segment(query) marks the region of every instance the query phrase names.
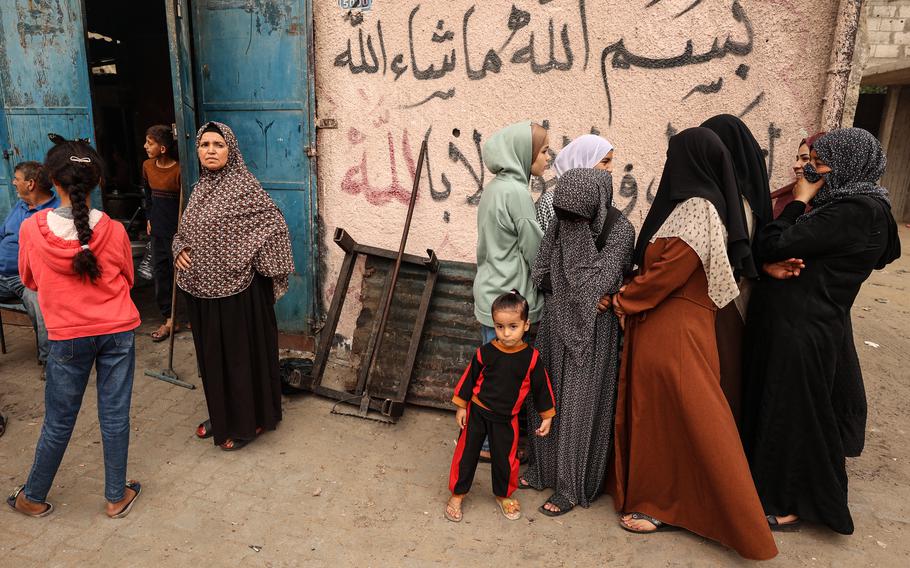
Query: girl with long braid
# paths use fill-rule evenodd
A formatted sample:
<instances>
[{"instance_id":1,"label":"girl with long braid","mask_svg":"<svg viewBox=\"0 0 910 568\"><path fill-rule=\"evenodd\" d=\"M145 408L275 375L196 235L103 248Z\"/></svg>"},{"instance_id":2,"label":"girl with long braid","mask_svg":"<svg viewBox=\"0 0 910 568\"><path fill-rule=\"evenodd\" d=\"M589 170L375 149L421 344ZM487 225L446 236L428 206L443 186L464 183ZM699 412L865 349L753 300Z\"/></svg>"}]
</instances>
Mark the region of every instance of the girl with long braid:
<instances>
[{"instance_id":1,"label":"girl with long braid","mask_svg":"<svg viewBox=\"0 0 910 568\"><path fill-rule=\"evenodd\" d=\"M97 369L98 412L104 452L106 513L110 518L120 518L128 514L141 490L140 483L126 479L130 425L129 414L135 363L134 329L140 325L139 313L129 295L134 279L130 241L124 228L105 214L90 207L90 192L100 181L103 164L95 149L84 141L59 141L47 154L45 167L62 201L59 208L39 212L23 223L20 235L19 270L24 286L38 291L38 301L46 322L50 343L45 386L45 417L28 480L7 498L7 504L16 511L34 517L46 516L53 511L53 505L45 501L68 445L93 366Z\"/></svg>"}]
</instances>

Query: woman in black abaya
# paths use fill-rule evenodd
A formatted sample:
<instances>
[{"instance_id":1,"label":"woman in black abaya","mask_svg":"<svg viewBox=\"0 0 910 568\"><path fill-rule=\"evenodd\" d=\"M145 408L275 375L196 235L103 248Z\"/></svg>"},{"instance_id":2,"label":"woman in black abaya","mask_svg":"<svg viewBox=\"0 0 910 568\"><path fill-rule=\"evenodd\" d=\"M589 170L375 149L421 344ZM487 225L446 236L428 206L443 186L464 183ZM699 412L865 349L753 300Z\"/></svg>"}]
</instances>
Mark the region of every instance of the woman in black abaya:
<instances>
[{"instance_id":1,"label":"woman in black abaya","mask_svg":"<svg viewBox=\"0 0 910 568\"><path fill-rule=\"evenodd\" d=\"M773 262L794 258L803 259L805 266L797 276L786 280L764 279L757 284L747 319L744 355L743 441L759 495L772 528L782 528L804 520L822 523L841 534L852 534L854 528L848 505L844 441L839 430L836 376L837 357L848 331L845 321L859 289L874 269L880 269L901 255L896 224L891 213L887 190L877 185L887 163L879 142L865 130L851 128L834 131L814 143L811 164L823 178L816 184L801 178L794 189L795 198L775 221L768 224L757 238L763 261ZM806 215L807 202L815 207Z\"/></svg>"}]
</instances>

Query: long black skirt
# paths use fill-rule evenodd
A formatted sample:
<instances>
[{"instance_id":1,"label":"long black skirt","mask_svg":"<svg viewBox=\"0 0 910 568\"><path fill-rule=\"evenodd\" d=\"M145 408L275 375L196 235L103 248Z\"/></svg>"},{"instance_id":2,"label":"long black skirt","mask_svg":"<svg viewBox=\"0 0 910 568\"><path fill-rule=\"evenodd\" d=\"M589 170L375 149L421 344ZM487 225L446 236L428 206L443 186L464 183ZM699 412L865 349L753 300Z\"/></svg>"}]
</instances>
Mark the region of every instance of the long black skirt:
<instances>
[{"instance_id":1,"label":"long black skirt","mask_svg":"<svg viewBox=\"0 0 910 568\"><path fill-rule=\"evenodd\" d=\"M271 279L257 274L248 288L240 293L225 298L207 299L186 295L198 363L202 378L215 444L221 444L228 440L250 440L255 437L257 428L273 431L282 417L278 351L277 323L274 308L274 293Z\"/></svg>"}]
</instances>

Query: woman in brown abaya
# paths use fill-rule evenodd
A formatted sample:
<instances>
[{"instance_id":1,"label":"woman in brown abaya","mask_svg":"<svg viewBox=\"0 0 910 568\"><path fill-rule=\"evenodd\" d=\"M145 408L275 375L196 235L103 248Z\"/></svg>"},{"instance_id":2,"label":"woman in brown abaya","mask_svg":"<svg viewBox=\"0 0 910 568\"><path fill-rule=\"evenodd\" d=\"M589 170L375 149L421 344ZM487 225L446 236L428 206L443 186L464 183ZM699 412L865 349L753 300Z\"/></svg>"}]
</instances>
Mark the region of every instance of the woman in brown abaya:
<instances>
[{"instance_id":1,"label":"woman in brown abaya","mask_svg":"<svg viewBox=\"0 0 910 568\"><path fill-rule=\"evenodd\" d=\"M659 190L642 228L635 254L640 273L615 296L602 298L601 308L611 305L626 322L625 343L617 397L614 458L607 484L617 510L624 514L619 522L625 530L645 534L678 526L730 547L748 559L769 559L778 553L757 495L730 408L721 389L715 331L715 311L731 302L739 293L733 273L752 261L743 210L730 155L717 135L705 128L692 128L671 138Z\"/></svg>"}]
</instances>

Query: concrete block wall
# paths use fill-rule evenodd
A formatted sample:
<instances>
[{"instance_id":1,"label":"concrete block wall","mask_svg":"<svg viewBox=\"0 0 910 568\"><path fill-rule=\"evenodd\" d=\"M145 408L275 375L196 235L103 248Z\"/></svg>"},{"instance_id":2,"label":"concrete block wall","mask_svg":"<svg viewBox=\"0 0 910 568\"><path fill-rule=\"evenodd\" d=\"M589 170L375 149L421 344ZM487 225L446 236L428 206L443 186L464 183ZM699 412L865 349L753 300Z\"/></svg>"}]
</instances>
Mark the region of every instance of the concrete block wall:
<instances>
[{"instance_id":1,"label":"concrete block wall","mask_svg":"<svg viewBox=\"0 0 910 568\"><path fill-rule=\"evenodd\" d=\"M893 62L910 56L910 0L867 0L865 12L866 49L867 47L866 68Z\"/></svg>"}]
</instances>

